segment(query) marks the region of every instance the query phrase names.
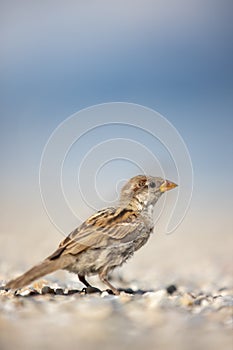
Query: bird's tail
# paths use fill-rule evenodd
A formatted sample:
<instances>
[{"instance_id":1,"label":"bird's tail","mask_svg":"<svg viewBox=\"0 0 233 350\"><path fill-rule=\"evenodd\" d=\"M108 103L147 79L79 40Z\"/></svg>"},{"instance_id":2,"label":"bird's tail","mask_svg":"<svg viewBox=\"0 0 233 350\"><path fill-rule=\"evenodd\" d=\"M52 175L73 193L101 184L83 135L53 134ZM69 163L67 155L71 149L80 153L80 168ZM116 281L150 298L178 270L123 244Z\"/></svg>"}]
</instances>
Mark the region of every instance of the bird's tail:
<instances>
[{"instance_id":1,"label":"bird's tail","mask_svg":"<svg viewBox=\"0 0 233 350\"><path fill-rule=\"evenodd\" d=\"M30 269L22 275L10 281L6 284L4 288L7 289L18 289L23 287L29 284L35 280L41 277L57 270L65 267L65 260L61 259L53 260L46 259L43 261Z\"/></svg>"}]
</instances>

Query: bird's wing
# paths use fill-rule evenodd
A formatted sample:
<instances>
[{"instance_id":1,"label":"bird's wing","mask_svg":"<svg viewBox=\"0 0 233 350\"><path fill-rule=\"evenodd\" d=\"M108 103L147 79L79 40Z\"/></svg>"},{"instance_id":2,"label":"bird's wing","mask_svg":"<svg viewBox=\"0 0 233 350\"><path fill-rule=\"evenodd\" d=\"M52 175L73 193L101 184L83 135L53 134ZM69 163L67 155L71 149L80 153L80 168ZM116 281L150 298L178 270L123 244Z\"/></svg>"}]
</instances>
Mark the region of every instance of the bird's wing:
<instances>
[{"instance_id":1,"label":"bird's wing","mask_svg":"<svg viewBox=\"0 0 233 350\"><path fill-rule=\"evenodd\" d=\"M146 226L138 217L139 216L130 210L122 209L108 208L100 211L95 214L88 219L80 226L69 234L60 244L58 249L48 258L51 259L56 259L61 255L68 254L75 255L85 250L90 247L98 248L106 246L108 244L115 244L117 240L123 243L132 241L137 237L139 232Z\"/></svg>"}]
</instances>

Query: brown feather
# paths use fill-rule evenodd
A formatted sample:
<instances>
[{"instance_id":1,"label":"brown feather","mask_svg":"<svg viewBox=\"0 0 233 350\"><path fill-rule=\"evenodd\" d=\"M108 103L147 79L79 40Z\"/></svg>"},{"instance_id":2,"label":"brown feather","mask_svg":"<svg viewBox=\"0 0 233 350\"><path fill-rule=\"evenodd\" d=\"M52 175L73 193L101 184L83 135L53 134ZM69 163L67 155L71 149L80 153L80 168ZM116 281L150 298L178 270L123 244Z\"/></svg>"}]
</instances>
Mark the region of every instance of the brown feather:
<instances>
[{"instance_id":1,"label":"brown feather","mask_svg":"<svg viewBox=\"0 0 233 350\"><path fill-rule=\"evenodd\" d=\"M138 219L138 214L130 210L119 208L108 208L98 212L91 217L62 241L57 250L48 258L54 259L67 254L76 255L91 247L98 247L98 248L106 246L110 243L108 239L120 240L124 239L124 243L132 239L132 234L136 233L137 231L144 224ZM106 215L108 219L106 221Z\"/></svg>"},{"instance_id":2,"label":"brown feather","mask_svg":"<svg viewBox=\"0 0 233 350\"><path fill-rule=\"evenodd\" d=\"M51 260L47 259L43 261L39 264L33 267L26 272L22 275L8 282L5 287L7 289L18 289L30 284L33 281L43 276L55 271L59 269L61 269L68 265L68 259L60 259L62 258L55 260Z\"/></svg>"}]
</instances>

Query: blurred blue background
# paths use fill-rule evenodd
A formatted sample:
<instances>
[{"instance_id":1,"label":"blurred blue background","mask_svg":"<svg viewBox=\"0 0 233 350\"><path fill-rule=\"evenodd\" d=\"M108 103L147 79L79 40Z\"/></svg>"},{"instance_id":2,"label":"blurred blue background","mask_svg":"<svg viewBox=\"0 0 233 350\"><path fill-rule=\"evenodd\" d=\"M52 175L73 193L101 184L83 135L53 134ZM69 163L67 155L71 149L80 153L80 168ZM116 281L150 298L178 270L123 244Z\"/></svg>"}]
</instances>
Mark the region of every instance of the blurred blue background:
<instances>
[{"instance_id":1,"label":"blurred blue background","mask_svg":"<svg viewBox=\"0 0 233 350\"><path fill-rule=\"evenodd\" d=\"M156 110L168 119L177 129L187 144L194 167L194 192L190 220L202 230L202 224L207 225L209 231L230 231L232 227L231 210L233 164L232 160L233 138L233 41L232 2L228 0L195 0L151 1L147 0L121 1L24 1L2 0L1 5L0 36L1 58L0 64L1 128L0 148L1 180L1 208L2 218L0 226L1 235L17 232L27 236L35 230L44 231L51 228L44 217L38 185L39 164L44 145L55 128L70 115L83 108L100 103L116 101L137 103Z\"/></svg>"}]
</instances>

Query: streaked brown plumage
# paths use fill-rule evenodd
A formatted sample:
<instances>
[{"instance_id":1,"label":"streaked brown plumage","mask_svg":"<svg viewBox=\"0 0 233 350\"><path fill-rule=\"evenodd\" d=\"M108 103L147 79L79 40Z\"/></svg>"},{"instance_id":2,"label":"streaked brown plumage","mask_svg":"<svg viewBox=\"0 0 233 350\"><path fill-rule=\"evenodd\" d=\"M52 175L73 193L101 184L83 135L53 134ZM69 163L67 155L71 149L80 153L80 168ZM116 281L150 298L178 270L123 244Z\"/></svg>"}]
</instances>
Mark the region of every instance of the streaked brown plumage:
<instances>
[{"instance_id":1,"label":"streaked brown plumage","mask_svg":"<svg viewBox=\"0 0 233 350\"><path fill-rule=\"evenodd\" d=\"M78 274L79 279L88 287L91 285L85 279L86 275L98 274L102 282L106 284L115 294L119 294L118 290L110 284L107 278L109 272L118 266L120 266L140 248L146 243L154 227L153 218L153 207L164 192L177 186L176 184L158 177L140 175L130 179L122 189L119 204L116 208L112 207L98 211L72 232L62 241L56 251L39 264L33 267L21 276L7 283L5 288L17 289L29 284L36 279L59 269L64 269Z\"/></svg>"}]
</instances>

